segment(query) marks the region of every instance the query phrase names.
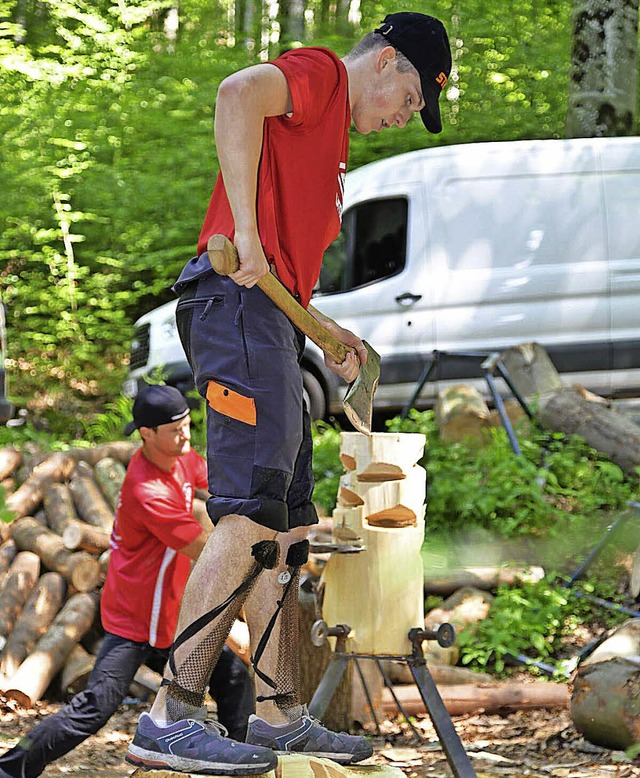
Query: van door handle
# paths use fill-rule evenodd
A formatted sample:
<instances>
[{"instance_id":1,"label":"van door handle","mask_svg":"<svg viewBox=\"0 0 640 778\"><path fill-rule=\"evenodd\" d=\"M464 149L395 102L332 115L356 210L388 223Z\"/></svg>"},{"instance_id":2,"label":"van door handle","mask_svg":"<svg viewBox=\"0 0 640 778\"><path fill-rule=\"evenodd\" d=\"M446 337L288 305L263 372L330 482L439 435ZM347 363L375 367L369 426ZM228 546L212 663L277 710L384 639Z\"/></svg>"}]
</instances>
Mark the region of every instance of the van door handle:
<instances>
[{"instance_id":1,"label":"van door handle","mask_svg":"<svg viewBox=\"0 0 640 778\"><path fill-rule=\"evenodd\" d=\"M407 292L395 297L396 302L403 306L408 306L413 304L422 299L422 295Z\"/></svg>"}]
</instances>

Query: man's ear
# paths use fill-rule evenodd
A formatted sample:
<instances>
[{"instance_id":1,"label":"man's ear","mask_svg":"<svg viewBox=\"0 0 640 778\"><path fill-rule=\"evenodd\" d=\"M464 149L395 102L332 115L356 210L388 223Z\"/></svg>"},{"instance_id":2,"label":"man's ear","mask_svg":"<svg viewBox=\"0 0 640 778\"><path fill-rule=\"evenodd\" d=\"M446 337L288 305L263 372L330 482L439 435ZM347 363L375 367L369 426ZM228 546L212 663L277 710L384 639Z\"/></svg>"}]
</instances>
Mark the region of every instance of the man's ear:
<instances>
[{"instance_id":1,"label":"man's ear","mask_svg":"<svg viewBox=\"0 0 640 778\"><path fill-rule=\"evenodd\" d=\"M397 52L395 48L389 45L379 51L375 63L376 71L379 72L397 59Z\"/></svg>"},{"instance_id":2,"label":"man's ear","mask_svg":"<svg viewBox=\"0 0 640 778\"><path fill-rule=\"evenodd\" d=\"M142 426L138 428L138 431L144 443L146 441L147 437L149 437L152 432L154 431L153 428Z\"/></svg>"}]
</instances>

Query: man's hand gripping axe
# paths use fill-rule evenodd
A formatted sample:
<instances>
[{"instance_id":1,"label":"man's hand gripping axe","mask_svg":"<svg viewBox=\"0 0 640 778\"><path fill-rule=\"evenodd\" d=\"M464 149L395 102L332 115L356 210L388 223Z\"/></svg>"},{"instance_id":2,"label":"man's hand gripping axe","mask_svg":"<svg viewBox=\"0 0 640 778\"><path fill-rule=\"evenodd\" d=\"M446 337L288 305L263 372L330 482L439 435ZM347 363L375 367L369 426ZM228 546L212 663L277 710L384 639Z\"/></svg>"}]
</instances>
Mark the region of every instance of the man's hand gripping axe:
<instances>
[{"instance_id":1,"label":"man's hand gripping axe","mask_svg":"<svg viewBox=\"0 0 640 778\"><path fill-rule=\"evenodd\" d=\"M257 281L257 285L285 314L292 323L338 363L342 363L348 352L355 350L337 339L306 310L296 300L272 273L268 273ZM343 401L343 408L348 418L357 430L367 435L371 433L373 396L380 376L380 356L366 341L367 355L366 364L360 365L359 376L350 384ZM207 249L210 262L214 270L221 275L231 275L239 268L239 261L236 248L225 235L213 235L208 242Z\"/></svg>"}]
</instances>

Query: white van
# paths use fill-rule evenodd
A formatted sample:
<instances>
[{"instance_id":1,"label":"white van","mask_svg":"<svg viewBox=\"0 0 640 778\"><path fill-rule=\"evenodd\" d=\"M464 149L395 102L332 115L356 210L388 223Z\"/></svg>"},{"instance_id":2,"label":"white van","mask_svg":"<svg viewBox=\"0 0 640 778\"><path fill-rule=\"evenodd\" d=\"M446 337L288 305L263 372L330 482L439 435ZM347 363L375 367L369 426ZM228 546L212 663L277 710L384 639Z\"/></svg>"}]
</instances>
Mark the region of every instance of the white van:
<instances>
[{"instance_id":1,"label":"white van","mask_svg":"<svg viewBox=\"0 0 640 778\"><path fill-rule=\"evenodd\" d=\"M432 403L443 381L466 381L481 376L480 361L456 356L462 353L491 353L521 342L536 341L544 346L566 382L578 382L605 396L640 394L640 137L483 143L424 149L370 164L347 174L342 232L326 254L313 305L372 344L382 357L382 371L374 405L381 410L401 410L411 396L422 372L436 350L447 355L439 361L434 380L426 383L415 405L422 408ZM143 316L136 324L129 389L154 366L165 365L169 372L189 377L173 322L174 302ZM315 417L339 411L344 387L323 365L321 352L310 343L304 356L305 383Z\"/></svg>"}]
</instances>

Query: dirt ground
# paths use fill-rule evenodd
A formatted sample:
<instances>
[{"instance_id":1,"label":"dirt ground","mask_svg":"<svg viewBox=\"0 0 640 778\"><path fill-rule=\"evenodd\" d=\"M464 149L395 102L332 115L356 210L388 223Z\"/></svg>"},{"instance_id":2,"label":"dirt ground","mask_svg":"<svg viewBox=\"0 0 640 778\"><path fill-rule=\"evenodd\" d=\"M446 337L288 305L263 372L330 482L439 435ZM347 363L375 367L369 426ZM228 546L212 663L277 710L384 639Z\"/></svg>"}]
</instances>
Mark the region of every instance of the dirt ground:
<instances>
[{"instance_id":1,"label":"dirt ground","mask_svg":"<svg viewBox=\"0 0 640 778\"><path fill-rule=\"evenodd\" d=\"M527 712L517 712L502 716L479 714L455 717L453 721L479 778L506 776L538 776L546 778L640 778L640 766L629 761L622 752L614 752L596 747L584 741L572 727L568 711L535 710ZM147 704L123 706L102 731L66 756L49 766L43 774L44 778L107 778L127 778L135 770L124 761L124 755L135 730L139 714L148 708ZM396 765L410 778L451 777L452 772L438 743L430 718L417 718L416 726L425 740L417 745L407 727L395 720L383 723L383 737L373 736L375 751L371 763ZM34 710L22 710L15 702L0 698L0 749L10 747L40 719L59 708L59 704L39 703Z\"/></svg>"}]
</instances>

